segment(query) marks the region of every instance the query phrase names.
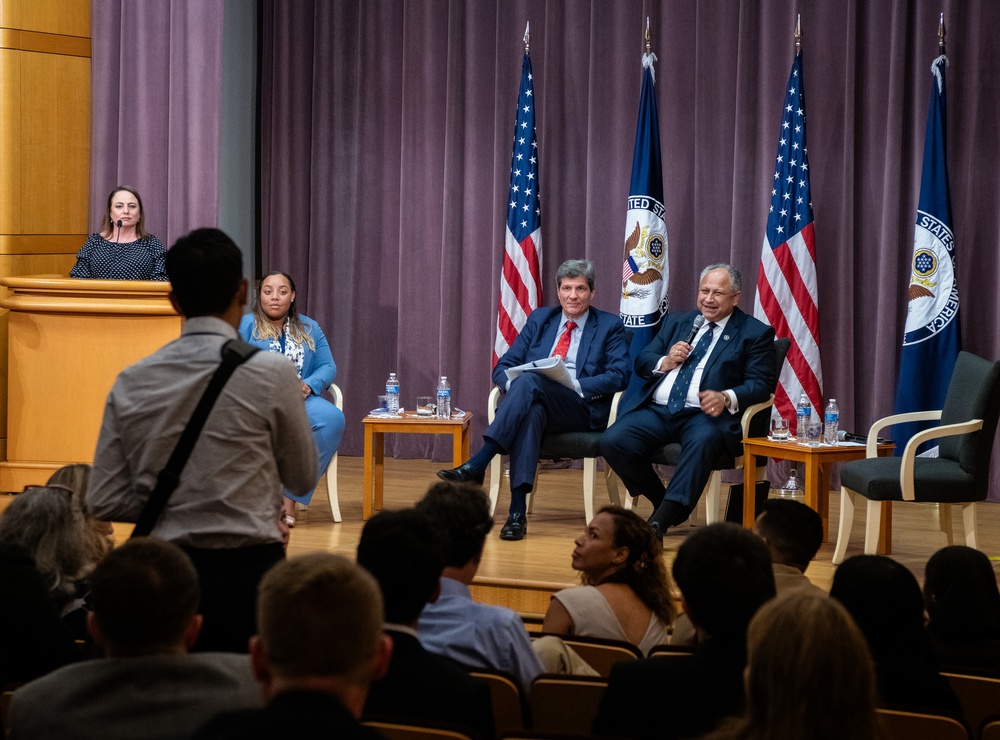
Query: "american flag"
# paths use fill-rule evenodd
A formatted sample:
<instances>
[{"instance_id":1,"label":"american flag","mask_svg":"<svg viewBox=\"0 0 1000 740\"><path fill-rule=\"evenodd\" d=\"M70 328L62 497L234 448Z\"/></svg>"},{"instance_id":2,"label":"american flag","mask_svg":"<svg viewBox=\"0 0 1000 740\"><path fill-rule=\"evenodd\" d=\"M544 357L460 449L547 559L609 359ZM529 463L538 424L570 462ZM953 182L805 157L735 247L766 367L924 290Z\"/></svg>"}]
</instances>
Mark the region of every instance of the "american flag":
<instances>
[{"instance_id":1,"label":"american flag","mask_svg":"<svg viewBox=\"0 0 1000 740\"><path fill-rule=\"evenodd\" d=\"M529 313L541 304L541 243L537 148L531 62L526 50L523 61L513 146L504 251L493 365L508 350L523 327Z\"/></svg>"},{"instance_id":2,"label":"american flag","mask_svg":"<svg viewBox=\"0 0 1000 740\"><path fill-rule=\"evenodd\" d=\"M775 393L775 407L782 418L793 418L800 395L805 392L817 413L823 414L817 282L813 220L806 143L802 56L799 50L794 59L785 97L771 195L771 202L758 275L754 311L755 317L775 328L776 336L789 338L791 343L786 362L780 370L778 386Z\"/></svg>"}]
</instances>

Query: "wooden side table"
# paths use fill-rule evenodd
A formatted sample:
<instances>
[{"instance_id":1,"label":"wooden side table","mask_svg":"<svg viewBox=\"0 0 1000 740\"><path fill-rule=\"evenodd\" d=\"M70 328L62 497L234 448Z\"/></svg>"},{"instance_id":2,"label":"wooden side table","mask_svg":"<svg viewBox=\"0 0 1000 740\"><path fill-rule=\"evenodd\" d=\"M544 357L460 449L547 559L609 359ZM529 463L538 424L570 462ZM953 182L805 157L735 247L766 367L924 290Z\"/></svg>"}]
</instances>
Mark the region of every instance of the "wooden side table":
<instances>
[{"instance_id":1,"label":"wooden side table","mask_svg":"<svg viewBox=\"0 0 1000 740\"><path fill-rule=\"evenodd\" d=\"M744 438L744 481L743 526L752 529L755 517L755 507L756 455L805 463L804 487L805 503L821 515L823 526L823 542L828 541L829 519L829 467L832 463L863 459L866 455L866 445L843 444L832 446L809 447L793 441L777 442L766 437ZM891 540L891 501L884 501L882 507L879 553L888 554ZM893 443L878 445L879 457L891 456L895 447Z\"/></svg>"},{"instance_id":2,"label":"wooden side table","mask_svg":"<svg viewBox=\"0 0 1000 740\"><path fill-rule=\"evenodd\" d=\"M471 412L464 412L462 416L445 419L418 415L407 411L404 415L396 417L378 416L367 416L363 419L364 433L363 520L369 519L374 511L382 510L383 504L384 435L388 433L417 434L450 434L453 438L453 468L460 465L470 457L470 424L472 416Z\"/></svg>"}]
</instances>

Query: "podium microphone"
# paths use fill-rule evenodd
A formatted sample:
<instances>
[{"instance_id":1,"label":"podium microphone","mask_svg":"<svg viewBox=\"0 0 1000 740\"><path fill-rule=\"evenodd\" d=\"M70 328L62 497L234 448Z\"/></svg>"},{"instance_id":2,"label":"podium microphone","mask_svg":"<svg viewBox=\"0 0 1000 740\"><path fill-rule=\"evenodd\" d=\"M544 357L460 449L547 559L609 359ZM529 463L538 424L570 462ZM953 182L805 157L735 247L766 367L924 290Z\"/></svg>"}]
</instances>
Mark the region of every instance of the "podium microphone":
<instances>
[{"instance_id":1,"label":"podium microphone","mask_svg":"<svg viewBox=\"0 0 1000 740\"><path fill-rule=\"evenodd\" d=\"M120 239L120 230L122 226L122 222L123 223L121 219L119 219L116 224L118 231L118 233L116 237L116 241L117 243Z\"/></svg>"},{"instance_id":2,"label":"podium microphone","mask_svg":"<svg viewBox=\"0 0 1000 740\"><path fill-rule=\"evenodd\" d=\"M694 320L691 330L685 342L690 345L700 329L705 323L705 318L703 315L699 314Z\"/></svg>"}]
</instances>

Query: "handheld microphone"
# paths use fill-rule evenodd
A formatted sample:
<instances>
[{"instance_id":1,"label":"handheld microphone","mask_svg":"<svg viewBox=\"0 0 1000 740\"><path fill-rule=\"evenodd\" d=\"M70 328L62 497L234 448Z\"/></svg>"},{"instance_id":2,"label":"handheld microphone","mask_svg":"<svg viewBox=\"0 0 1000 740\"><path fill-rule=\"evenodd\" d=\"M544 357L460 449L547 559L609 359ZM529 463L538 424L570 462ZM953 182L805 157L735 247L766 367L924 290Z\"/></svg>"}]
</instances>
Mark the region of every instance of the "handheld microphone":
<instances>
[{"instance_id":1,"label":"handheld microphone","mask_svg":"<svg viewBox=\"0 0 1000 740\"><path fill-rule=\"evenodd\" d=\"M843 441L859 443L863 444L867 442L867 436L859 435L842 430L838 430L838 441ZM888 440L882 437L878 437L877 440L878 444L885 444Z\"/></svg>"},{"instance_id":2,"label":"handheld microphone","mask_svg":"<svg viewBox=\"0 0 1000 740\"><path fill-rule=\"evenodd\" d=\"M700 329L706 321L703 315L699 314L694 320L691 330L685 342L690 345Z\"/></svg>"}]
</instances>

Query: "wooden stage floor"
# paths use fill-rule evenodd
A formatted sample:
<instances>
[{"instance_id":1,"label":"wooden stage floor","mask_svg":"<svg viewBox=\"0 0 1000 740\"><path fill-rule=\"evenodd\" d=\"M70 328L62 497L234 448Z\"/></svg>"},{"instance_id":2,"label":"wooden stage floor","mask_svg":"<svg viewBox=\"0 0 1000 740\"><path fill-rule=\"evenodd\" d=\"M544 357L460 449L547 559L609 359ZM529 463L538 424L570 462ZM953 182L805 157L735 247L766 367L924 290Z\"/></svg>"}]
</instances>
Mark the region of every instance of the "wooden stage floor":
<instances>
[{"instance_id":1,"label":"wooden stage floor","mask_svg":"<svg viewBox=\"0 0 1000 740\"><path fill-rule=\"evenodd\" d=\"M539 478L539 494L529 521L529 534L523 542L502 542L497 535L505 519L509 500L506 485L502 487L493 530L488 537L484 557L474 589L476 598L515 609L528 617L543 614L553 591L579 583L569 563L574 539L583 531L582 472L577 469L542 469ZM359 456L339 458L339 494L343 523L334 524L323 486L306 512L300 512L298 524L292 531L289 555L319 550L337 552L353 559L363 523L361 498L362 460ZM922 583L925 562L938 549L948 543L938 527L938 506L933 504L898 504L894 504L892 556L910 569ZM385 508L403 508L419 499L443 464L431 461L386 459L385 464ZM839 492L831 492L830 542L825 543L806 573L819 586L828 589L835 569L831 562L839 517ZM1000 506L988 503L979 505L980 547L989 555L1000 555ZM863 552L864 506L858 507L848 556ZM667 534L664 554L670 564L691 525L685 525ZM132 525L114 525L119 543L128 537ZM957 542L961 542L961 515L953 513ZM647 501L640 501L639 514L647 517L651 510ZM696 523L705 521L703 504L694 518ZM11 498L0 496L0 510ZM722 498L725 506L726 486Z\"/></svg>"}]
</instances>

